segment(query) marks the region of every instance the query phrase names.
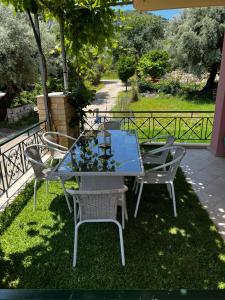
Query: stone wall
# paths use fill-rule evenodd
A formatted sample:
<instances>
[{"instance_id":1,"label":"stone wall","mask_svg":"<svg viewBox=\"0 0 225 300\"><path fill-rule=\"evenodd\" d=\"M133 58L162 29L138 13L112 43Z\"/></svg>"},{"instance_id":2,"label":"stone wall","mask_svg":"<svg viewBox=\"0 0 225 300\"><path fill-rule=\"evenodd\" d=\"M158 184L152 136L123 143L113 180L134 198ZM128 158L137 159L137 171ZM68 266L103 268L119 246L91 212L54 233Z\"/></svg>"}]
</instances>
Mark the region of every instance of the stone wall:
<instances>
[{"instance_id":1,"label":"stone wall","mask_svg":"<svg viewBox=\"0 0 225 300\"><path fill-rule=\"evenodd\" d=\"M9 123L13 123L18 121L29 114L30 112L34 111L34 106L31 104L27 104L25 105L12 108L7 108L7 119Z\"/></svg>"},{"instance_id":2,"label":"stone wall","mask_svg":"<svg viewBox=\"0 0 225 300\"><path fill-rule=\"evenodd\" d=\"M49 93L50 112L53 125L52 127L52 131L60 132L61 133L74 137L78 137L79 135L79 130L78 126L76 127L71 128L69 124L71 119L74 115L75 114L75 110L73 106L69 103L68 99L63 93L59 92L59 93ZM39 95L41 96L37 96L37 102L39 117L40 122L46 120L46 115L45 110L44 99L43 95ZM59 139L59 144L69 147L71 146L71 142L64 138Z\"/></svg>"}]
</instances>

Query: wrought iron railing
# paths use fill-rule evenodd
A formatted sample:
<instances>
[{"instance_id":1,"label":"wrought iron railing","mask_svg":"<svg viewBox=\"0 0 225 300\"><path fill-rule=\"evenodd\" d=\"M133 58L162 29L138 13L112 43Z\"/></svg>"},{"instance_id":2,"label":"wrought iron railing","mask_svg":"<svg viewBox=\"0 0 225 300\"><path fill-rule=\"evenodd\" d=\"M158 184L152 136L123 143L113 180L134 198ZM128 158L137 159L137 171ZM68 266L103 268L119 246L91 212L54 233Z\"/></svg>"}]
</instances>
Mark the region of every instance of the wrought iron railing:
<instances>
[{"instance_id":1,"label":"wrought iron railing","mask_svg":"<svg viewBox=\"0 0 225 300\"><path fill-rule=\"evenodd\" d=\"M86 120L84 126L85 129L97 128L98 124L102 123L109 120L119 120L121 124L121 128L126 130L133 129L137 130L139 139L144 140L163 135L176 135L177 141L184 142L209 142L211 139L214 115L214 111L110 111L86 111Z\"/></svg>"},{"instance_id":2,"label":"wrought iron railing","mask_svg":"<svg viewBox=\"0 0 225 300\"><path fill-rule=\"evenodd\" d=\"M43 121L34 125L23 131L0 143L0 196L5 193L6 193L8 197L8 190L31 168L30 164L26 161L25 157L25 153L24 151L26 147L31 144L37 144L42 143L42 135L46 130L46 121Z\"/></svg>"}]
</instances>

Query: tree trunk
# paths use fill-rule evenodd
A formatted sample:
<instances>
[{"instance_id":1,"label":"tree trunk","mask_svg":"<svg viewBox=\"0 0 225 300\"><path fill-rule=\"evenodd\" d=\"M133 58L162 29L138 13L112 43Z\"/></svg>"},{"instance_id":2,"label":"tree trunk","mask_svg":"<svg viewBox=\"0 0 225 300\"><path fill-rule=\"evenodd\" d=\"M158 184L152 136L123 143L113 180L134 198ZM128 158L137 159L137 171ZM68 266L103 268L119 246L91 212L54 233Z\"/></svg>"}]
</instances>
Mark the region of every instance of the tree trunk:
<instances>
[{"instance_id":1,"label":"tree trunk","mask_svg":"<svg viewBox=\"0 0 225 300\"><path fill-rule=\"evenodd\" d=\"M126 93L128 89L128 82L127 80L125 84L126 86Z\"/></svg>"},{"instance_id":2,"label":"tree trunk","mask_svg":"<svg viewBox=\"0 0 225 300\"><path fill-rule=\"evenodd\" d=\"M42 49L40 33L39 27L38 14L34 14L34 21L29 10L27 10L27 12L33 31L36 42L38 49L39 56L40 62L40 67L41 75L43 90L44 100L46 116L47 124L47 130L51 130L52 126L51 121L49 109L48 93L47 86L47 66L45 56Z\"/></svg>"},{"instance_id":3,"label":"tree trunk","mask_svg":"<svg viewBox=\"0 0 225 300\"><path fill-rule=\"evenodd\" d=\"M14 85L9 83L6 90L6 95L1 98L0 101L1 104L0 105L1 106L0 113L0 119L3 120L6 118L7 112L7 108L9 108L14 98L19 94L20 90Z\"/></svg>"},{"instance_id":4,"label":"tree trunk","mask_svg":"<svg viewBox=\"0 0 225 300\"><path fill-rule=\"evenodd\" d=\"M209 76L205 86L204 87L201 92L202 93L204 93L210 91L214 86L215 79L217 74L219 65L218 64L214 64L211 68Z\"/></svg>"},{"instance_id":5,"label":"tree trunk","mask_svg":"<svg viewBox=\"0 0 225 300\"><path fill-rule=\"evenodd\" d=\"M65 91L68 91L68 70L66 58L65 42L64 37L64 19L60 17L59 20L60 32L60 36L62 56L63 71L64 87Z\"/></svg>"}]
</instances>

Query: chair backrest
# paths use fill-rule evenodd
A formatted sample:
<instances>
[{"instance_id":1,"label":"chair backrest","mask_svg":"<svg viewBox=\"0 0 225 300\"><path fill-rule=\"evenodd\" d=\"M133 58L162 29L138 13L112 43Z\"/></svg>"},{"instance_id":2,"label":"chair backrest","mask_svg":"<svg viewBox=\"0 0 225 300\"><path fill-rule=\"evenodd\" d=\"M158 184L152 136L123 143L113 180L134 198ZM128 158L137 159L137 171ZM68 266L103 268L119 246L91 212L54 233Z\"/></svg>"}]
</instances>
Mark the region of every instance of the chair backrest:
<instances>
[{"instance_id":1,"label":"chair backrest","mask_svg":"<svg viewBox=\"0 0 225 300\"><path fill-rule=\"evenodd\" d=\"M104 122L102 125L103 129L108 130L119 130L121 126L120 122L118 121L106 121L108 122Z\"/></svg>"},{"instance_id":2,"label":"chair backrest","mask_svg":"<svg viewBox=\"0 0 225 300\"><path fill-rule=\"evenodd\" d=\"M168 136L166 142L162 147L162 148L166 148L172 146L174 142L176 139L176 137L172 136ZM165 150L167 151L162 151L160 155L161 161L163 163L165 163L169 154L169 150Z\"/></svg>"},{"instance_id":3,"label":"chair backrest","mask_svg":"<svg viewBox=\"0 0 225 300\"><path fill-rule=\"evenodd\" d=\"M181 161L182 160L184 156L186 151L184 147L179 146L175 146L173 147L169 147L172 148L167 151L171 151L172 156L173 154L173 160L172 158L171 164L168 171L169 173L169 177L173 180L175 178L177 170L180 165Z\"/></svg>"},{"instance_id":4,"label":"chair backrest","mask_svg":"<svg viewBox=\"0 0 225 300\"><path fill-rule=\"evenodd\" d=\"M106 190L84 191L74 191L68 190L69 193L76 196L77 201L78 200L80 211L80 221L89 220L103 220L107 219L116 220L118 201L123 196L121 195L128 190L126 186L122 187L124 188L118 189Z\"/></svg>"},{"instance_id":5,"label":"chair backrest","mask_svg":"<svg viewBox=\"0 0 225 300\"><path fill-rule=\"evenodd\" d=\"M26 158L30 163L32 167L36 178L40 178L44 176L43 171L45 168L45 167L42 161L40 153L40 148L43 148L43 145L42 145L34 144L36 145L31 145L25 148L25 156Z\"/></svg>"},{"instance_id":6,"label":"chair backrest","mask_svg":"<svg viewBox=\"0 0 225 300\"><path fill-rule=\"evenodd\" d=\"M65 153L68 149L67 147L60 145L60 140L63 139L71 139L75 141L75 139L71 137L61 133L57 132L45 132L42 137L45 144L48 146L55 148L55 150L60 149L58 150L65 151Z\"/></svg>"}]
</instances>

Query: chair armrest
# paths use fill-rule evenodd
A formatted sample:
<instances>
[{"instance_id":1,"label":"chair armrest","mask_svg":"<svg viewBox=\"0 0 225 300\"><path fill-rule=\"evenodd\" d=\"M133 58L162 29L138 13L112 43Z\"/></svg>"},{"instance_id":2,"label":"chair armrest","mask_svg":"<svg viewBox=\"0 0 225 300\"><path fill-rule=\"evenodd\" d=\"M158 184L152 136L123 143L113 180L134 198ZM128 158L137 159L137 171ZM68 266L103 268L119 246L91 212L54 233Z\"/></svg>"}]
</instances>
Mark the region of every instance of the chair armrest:
<instances>
[{"instance_id":1,"label":"chair armrest","mask_svg":"<svg viewBox=\"0 0 225 300\"><path fill-rule=\"evenodd\" d=\"M175 159L173 159L173 160L169 162L155 167L147 170L146 173L156 170L159 170L169 166L173 164L182 159L185 153L185 152L183 153ZM173 147L169 147L164 149L168 150L167 149L169 150L174 148Z\"/></svg>"}]
</instances>

